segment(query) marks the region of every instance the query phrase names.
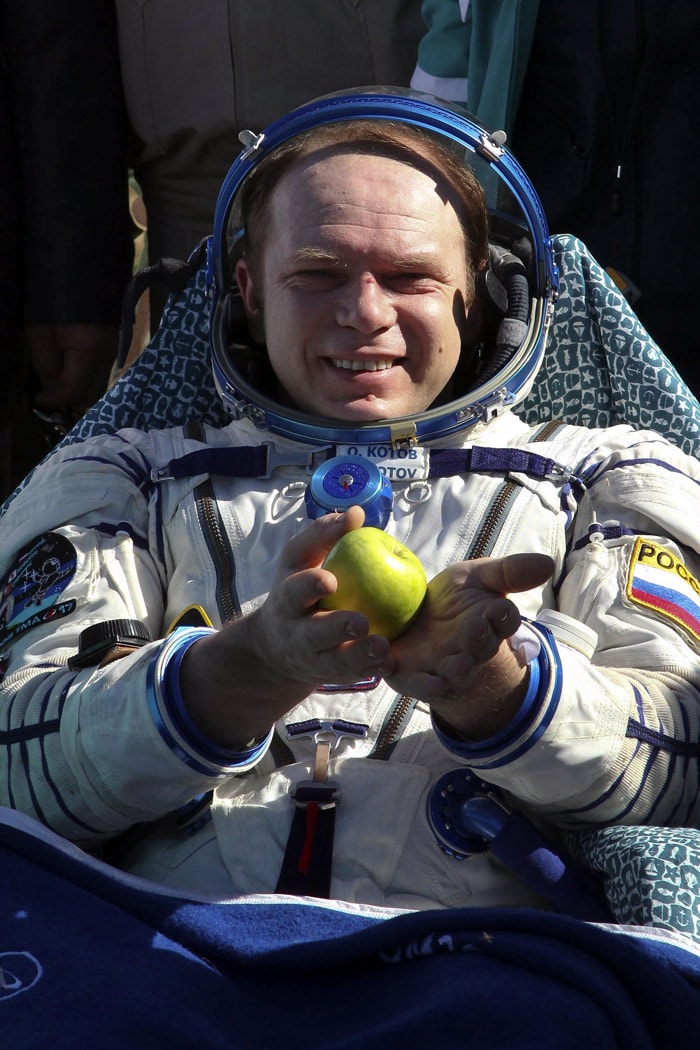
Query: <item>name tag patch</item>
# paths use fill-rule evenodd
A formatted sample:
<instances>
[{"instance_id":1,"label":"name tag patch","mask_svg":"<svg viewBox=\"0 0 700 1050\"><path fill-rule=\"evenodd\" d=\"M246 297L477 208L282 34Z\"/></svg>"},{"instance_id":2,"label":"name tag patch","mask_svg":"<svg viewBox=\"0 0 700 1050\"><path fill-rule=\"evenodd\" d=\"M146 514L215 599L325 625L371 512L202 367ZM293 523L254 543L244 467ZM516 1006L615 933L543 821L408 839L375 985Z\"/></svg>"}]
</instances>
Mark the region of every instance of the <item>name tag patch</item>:
<instances>
[{"instance_id":1,"label":"name tag patch","mask_svg":"<svg viewBox=\"0 0 700 1050\"><path fill-rule=\"evenodd\" d=\"M682 560L666 548L642 538L637 538L630 562L626 590L627 598L633 603L650 609L687 631L696 642L700 643L700 583L689 571Z\"/></svg>"},{"instance_id":2,"label":"name tag patch","mask_svg":"<svg viewBox=\"0 0 700 1050\"><path fill-rule=\"evenodd\" d=\"M397 448L385 444L363 445L339 445L336 450L338 456L361 456L373 462L392 482L408 482L427 479L429 475L429 451L421 447L415 447L407 449Z\"/></svg>"}]
</instances>

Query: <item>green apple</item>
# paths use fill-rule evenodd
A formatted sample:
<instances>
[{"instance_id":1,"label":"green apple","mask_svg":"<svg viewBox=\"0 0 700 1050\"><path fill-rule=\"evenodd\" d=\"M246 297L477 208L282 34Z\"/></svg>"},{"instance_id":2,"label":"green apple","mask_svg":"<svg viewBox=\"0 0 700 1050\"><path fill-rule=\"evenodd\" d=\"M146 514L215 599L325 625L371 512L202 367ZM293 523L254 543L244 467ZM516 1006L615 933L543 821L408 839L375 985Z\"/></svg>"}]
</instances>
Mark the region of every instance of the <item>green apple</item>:
<instances>
[{"instance_id":1,"label":"green apple","mask_svg":"<svg viewBox=\"0 0 700 1050\"><path fill-rule=\"evenodd\" d=\"M344 534L326 556L322 566L335 574L338 584L336 592L326 596L318 602L320 608L328 610L344 609L363 613L370 620L370 633L382 635L391 641L400 635L415 618L426 593L427 581L425 571L418 557L406 546L383 530L370 526L363 526Z\"/></svg>"}]
</instances>

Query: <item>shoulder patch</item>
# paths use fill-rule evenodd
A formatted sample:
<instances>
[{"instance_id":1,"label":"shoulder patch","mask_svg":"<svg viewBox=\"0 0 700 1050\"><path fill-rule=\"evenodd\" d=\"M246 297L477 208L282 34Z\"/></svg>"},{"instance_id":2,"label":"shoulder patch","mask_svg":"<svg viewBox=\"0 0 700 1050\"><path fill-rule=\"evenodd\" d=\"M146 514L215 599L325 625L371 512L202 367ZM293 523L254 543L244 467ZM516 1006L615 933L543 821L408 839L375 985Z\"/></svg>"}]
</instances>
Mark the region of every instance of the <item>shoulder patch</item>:
<instances>
[{"instance_id":1,"label":"shoulder patch","mask_svg":"<svg viewBox=\"0 0 700 1050\"><path fill-rule=\"evenodd\" d=\"M700 583L689 571L682 560L671 551L661 545L640 537L636 540L629 566L626 588L626 595L630 602L653 610L663 618L672 622L689 633L696 643L700 643Z\"/></svg>"},{"instance_id":2,"label":"shoulder patch","mask_svg":"<svg viewBox=\"0 0 700 1050\"><path fill-rule=\"evenodd\" d=\"M8 645L32 627L42 625L72 612L76 604L74 600L60 602L58 598L74 575L77 562L75 548L66 538L56 533L48 533L33 541L20 551L12 567L0 582L0 645Z\"/></svg>"}]
</instances>

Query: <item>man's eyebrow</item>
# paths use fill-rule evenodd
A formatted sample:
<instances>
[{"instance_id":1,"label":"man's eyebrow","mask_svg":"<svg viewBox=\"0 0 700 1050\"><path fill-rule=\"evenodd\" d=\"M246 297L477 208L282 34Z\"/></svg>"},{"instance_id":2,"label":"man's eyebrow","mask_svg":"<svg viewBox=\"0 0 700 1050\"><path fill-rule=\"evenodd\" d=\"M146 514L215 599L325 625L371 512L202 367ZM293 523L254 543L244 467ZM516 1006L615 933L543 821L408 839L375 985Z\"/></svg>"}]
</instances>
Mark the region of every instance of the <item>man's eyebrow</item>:
<instances>
[{"instance_id":1,"label":"man's eyebrow","mask_svg":"<svg viewBox=\"0 0 700 1050\"><path fill-rule=\"evenodd\" d=\"M292 261L297 264L333 265L339 268L347 268L348 263L343 254L325 248L312 246L304 246L295 251ZM391 265L399 269L407 271L414 269L435 268L440 266L440 255L429 249L424 252L413 252L409 255L400 254L391 260Z\"/></svg>"},{"instance_id":2,"label":"man's eyebrow","mask_svg":"<svg viewBox=\"0 0 700 1050\"><path fill-rule=\"evenodd\" d=\"M305 246L294 252L293 259L294 263L303 263L326 264L344 267L348 265L340 254L320 247L309 246Z\"/></svg>"}]
</instances>

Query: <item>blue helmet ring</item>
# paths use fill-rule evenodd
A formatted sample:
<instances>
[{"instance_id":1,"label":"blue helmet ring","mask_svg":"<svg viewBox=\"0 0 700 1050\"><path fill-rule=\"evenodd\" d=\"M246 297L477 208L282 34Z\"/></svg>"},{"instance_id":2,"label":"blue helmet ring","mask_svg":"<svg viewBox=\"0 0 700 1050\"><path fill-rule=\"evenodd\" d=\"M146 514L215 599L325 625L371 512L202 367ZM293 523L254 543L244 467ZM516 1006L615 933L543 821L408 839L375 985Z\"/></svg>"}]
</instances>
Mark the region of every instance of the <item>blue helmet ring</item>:
<instances>
[{"instance_id":1,"label":"blue helmet ring","mask_svg":"<svg viewBox=\"0 0 700 1050\"><path fill-rule=\"evenodd\" d=\"M233 418L250 417L262 430L313 445L386 443L404 447L456 434L524 400L541 364L559 281L543 209L529 178L504 145L505 134L487 130L461 108L410 89L374 87L338 93L312 101L270 125L263 133L242 132L243 149L224 180L217 202L208 261L208 281L211 295L210 332L214 381L226 409ZM499 354L500 330L494 360L475 381L475 386L449 402L413 415L363 423L347 423L321 417L281 404L256 386L239 366L231 347L232 320L240 317L240 301L232 274L231 252L242 232L237 208L242 185L261 160L294 137L313 128L345 121L389 121L409 125L444 138L474 172L485 191L490 215L490 253L496 265L505 257L513 260L514 244L527 246L526 313L510 325L507 316L501 328L507 351Z\"/></svg>"}]
</instances>

